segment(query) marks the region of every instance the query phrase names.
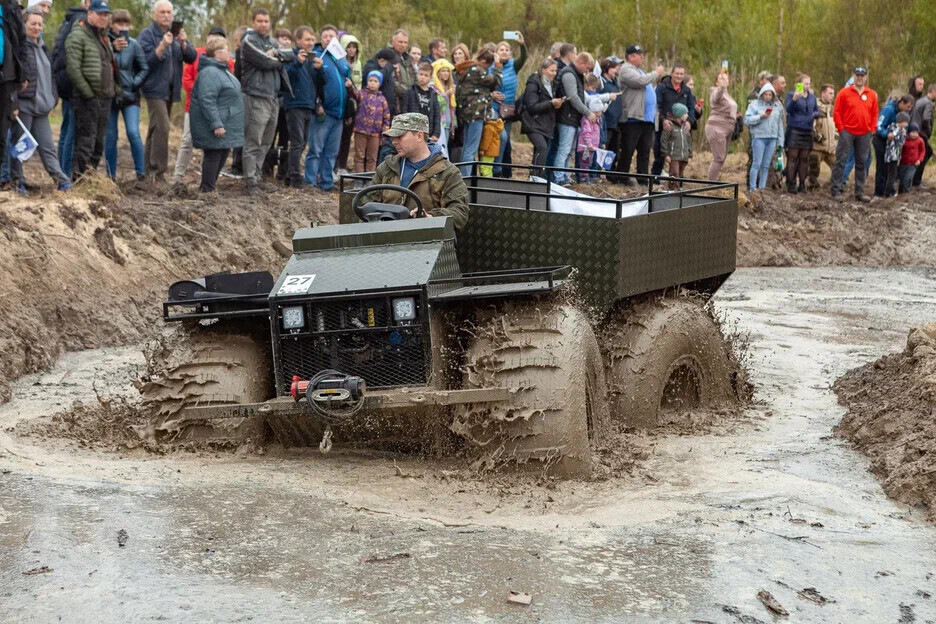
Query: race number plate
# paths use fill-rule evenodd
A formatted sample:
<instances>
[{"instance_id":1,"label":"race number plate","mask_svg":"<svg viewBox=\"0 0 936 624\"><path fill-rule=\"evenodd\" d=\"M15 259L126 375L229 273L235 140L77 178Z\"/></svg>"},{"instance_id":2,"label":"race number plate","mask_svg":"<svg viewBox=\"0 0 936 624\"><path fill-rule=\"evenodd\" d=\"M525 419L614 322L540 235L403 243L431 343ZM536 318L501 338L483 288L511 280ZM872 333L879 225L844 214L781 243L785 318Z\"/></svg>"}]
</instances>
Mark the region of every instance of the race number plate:
<instances>
[{"instance_id":1,"label":"race number plate","mask_svg":"<svg viewBox=\"0 0 936 624\"><path fill-rule=\"evenodd\" d=\"M316 277L315 273L310 275L292 275L287 277L278 291L276 295L286 295L305 294L308 290Z\"/></svg>"}]
</instances>

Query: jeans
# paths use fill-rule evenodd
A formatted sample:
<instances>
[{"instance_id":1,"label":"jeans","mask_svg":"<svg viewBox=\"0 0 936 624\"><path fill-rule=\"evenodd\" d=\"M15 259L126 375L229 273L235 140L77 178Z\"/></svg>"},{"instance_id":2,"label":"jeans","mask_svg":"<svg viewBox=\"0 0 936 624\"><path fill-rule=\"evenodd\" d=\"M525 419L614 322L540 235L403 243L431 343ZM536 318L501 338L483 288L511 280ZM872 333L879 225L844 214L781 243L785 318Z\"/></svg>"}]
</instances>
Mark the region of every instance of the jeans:
<instances>
[{"instance_id":1,"label":"jeans","mask_svg":"<svg viewBox=\"0 0 936 624\"><path fill-rule=\"evenodd\" d=\"M9 149L2 154L2 162L0 162L0 181L5 182L9 182L11 179L11 172L12 158L9 152ZM12 130L7 132L6 143L8 146L14 144L10 141L13 137ZM18 128L18 123L14 127ZM21 131L16 135L21 134Z\"/></svg>"},{"instance_id":2,"label":"jeans","mask_svg":"<svg viewBox=\"0 0 936 624\"><path fill-rule=\"evenodd\" d=\"M898 173L900 185L899 192L902 193L906 193L910 191L913 185L914 180L917 168L915 165L900 165L898 169Z\"/></svg>"},{"instance_id":3,"label":"jeans","mask_svg":"<svg viewBox=\"0 0 936 624\"><path fill-rule=\"evenodd\" d=\"M541 167L547 164L547 156L552 142L552 135L548 137L540 133L531 132L527 135L534 148L532 162L535 167L530 174L539 177L543 177L543 171Z\"/></svg>"},{"instance_id":4,"label":"jeans","mask_svg":"<svg viewBox=\"0 0 936 624\"><path fill-rule=\"evenodd\" d=\"M752 145L753 160L749 175L749 190L764 189L766 186L769 168L773 160L773 156L776 146L777 138L752 138ZM758 185L758 174L760 176Z\"/></svg>"},{"instance_id":5,"label":"jeans","mask_svg":"<svg viewBox=\"0 0 936 624\"><path fill-rule=\"evenodd\" d=\"M19 119L34 137L38 146L37 152L46 171L55 181L58 186L68 183L69 179L62 171L57 158L56 148L49 121L48 114L40 116L34 116L24 110L20 110ZM11 158L12 177L13 181L23 181L22 162L15 158ZM12 133L12 142L17 142L23 133L17 122Z\"/></svg>"},{"instance_id":6,"label":"jeans","mask_svg":"<svg viewBox=\"0 0 936 624\"><path fill-rule=\"evenodd\" d=\"M465 128L464 135L462 155L462 161L474 161L478 160L478 152L482 135L484 120L478 120L476 121L468 122ZM467 177L472 175L472 165L464 165L459 168L463 177Z\"/></svg>"},{"instance_id":7,"label":"jeans","mask_svg":"<svg viewBox=\"0 0 936 624\"><path fill-rule=\"evenodd\" d=\"M569 159L575 149L578 127L561 123L558 123L559 136L555 159L550 165L554 167L567 168ZM572 180L568 172L559 172L553 171L553 183L566 184Z\"/></svg>"},{"instance_id":8,"label":"jeans","mask_svg":"<svg viewBox=\"0 0 936 624\"><path fill-rule=\"evenodd\" d=\"M109 177L116 178L118 154L119 117L122 111L124 122L125 130L131 151L135 172L138 176L145 174L144 163L144 147L139 128L141 109L137 103L120 109L112 107L110 113L105 141L105 150L106 170Z\"/></svg>"},{"instance_id":9,"label":"jeans","mask_svg":"<svg viewBox=\"0 0 936 624\"><path fill-rule=\"evenodd\" d=\"M309 142L309 150L306 157L304 179L307 184L317 185L323 190L331 190L334 185L333 172L339 149L343 122L342 120L326 114L323 120L313 119Z\"/></svg>"},{"instance_id":10,"label":"jeans","mask_svg":"<svg viewBox=\"0 0 936 624\"><path fill-rule=\"evenodd\" d=\"M200 190L202 192L215 192L217 179L229 153L229 149L205 149L202 164Z\"/></svg>"},{"instance_id":11,"label":"jeans","mask_svg":"<svg viewBox=\"0 0 936 624\"><path fill-rule=\"evenodd\" d=\"M70 99L62 99L62 122L58 146L58 158L63 172L70 178L72 173L72 166L75 136L75 122L74 109Z\"/></svg>"},{"instance_id":12,"label":"jeans","mask_svg":"<svg viewBox=\"0 0 936 624\"><path fill-rule=\"evenodd\" d=\"M504 160L505 153L509 145L511 128L512 128L512 123L505 123L504 128L500 134L500 148L499 153L495 160L496 165L494 166L493 171L494 176L500 177L503 168L500 165Z\"/></svg>"},{"instance_id":13,"label":"jeans","mask_svg":"<svg viewBox=\"0 0 936 624\"><path fill-rule=\"evenodd\" d=\"M865 180L868 169L865 165L869 156L869 150L871 142L871 133L859 135L854 135L844 129L840 135L836 150L836 159L831 178L832 187L830 192L834 196L840 195L844 191L845 185L845 178L843 174L845 162L850 152L854 152L855 164L855 193L856 197L863 195Z\"/></svg>"}]
</instances>

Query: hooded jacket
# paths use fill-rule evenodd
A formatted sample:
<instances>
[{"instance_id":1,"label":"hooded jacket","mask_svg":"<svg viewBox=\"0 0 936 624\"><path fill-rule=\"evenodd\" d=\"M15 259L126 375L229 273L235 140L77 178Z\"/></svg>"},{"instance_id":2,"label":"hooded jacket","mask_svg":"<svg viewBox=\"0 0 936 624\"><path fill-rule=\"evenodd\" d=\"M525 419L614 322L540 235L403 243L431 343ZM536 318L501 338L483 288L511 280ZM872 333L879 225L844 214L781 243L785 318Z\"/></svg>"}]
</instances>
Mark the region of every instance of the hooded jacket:
<instances>
[{"instance_id":1,"label":"hooded jacket","mask_svg":"<svg viewBox=\"0 0 936 624\"><path fill-rule=\"evenodd\" d=\"M56 85L51 72L51 64L47 47L41 41L37 44L27 38L24 43L22 52L23 78L28 83L26 88L18 93L19 109L37 116L47 115L54 107L57 101L57 92Z\"/></svg>"},{"instance_id":2,"label":"hooded jacket","mask_svg":"<svg viewBox=\"0 0 936 624\"><path fill-rule=\"evenodd\" d=\"M447 90L454 87L454 66L446 59L439 59L433 62L433 75L431 87L437 95L440 111L440 121L442 126L451 130L457 126L456 113L456 101L454 92L449 96L444 95ZM442 81L439 76L439 72L444 69L448 69L450 73L450 82L451 86L447 87Z\"/></svg>"},{"instance_id":3,"label":"hooded jacket","mask_svg":"<svg viewBox=\"0 0 936 624\"><path fill-rule=\"evenodd\" d=\"M439 145L429 144L431 156L427 164L416 172L408 186L421 199L424 210L434 216L449 216L454 219L456 228L462 229L467 223L469 218L468 191L457 167L445 158ZM401 161L405 161L397 154L388 157L378 166L370 185L385 184L399 185L401 178ZM414 201L397 190L370 191L363 199L364 203L371 201L405 205L411 209L417 208Z\"/></svg>"},{"instance_id":4,"label":"hooded jacket","mask_svg":"<svg viewBox=\"0 0 936 624\"><path fill-rule=\"evenodd\" d=\"M680 161L685 162L690 160L692 153L692 143L691 130L687 130L683 124L677 123L673 123L670 130L662 130L661 135L661 153L665 156L669 156L672 161Z\"/></svg>"},{"instance_id":5,"label":"hooded jacket","mask_svg":"<svg viewBox=\"0 0 936 624\"><path fill-rule=\"evenodd\" d=\"M362 55L361 45L358 39L350 33L346 33L340 37L339 41L343 49L347 49L348 45L352 43L356 43L358 50L354 62L348 63L346 56L345 60L349 67L351 80L356 90L363 88L363 65L361 61Z\"/></svg>"},{"instance_id":6,"label":"hooded jacket","mask_svg":"<svg viewBox=\"0 0 936 624\"><path fill-rule=\"evenodd\" d=\"M181 86L183 63L193 63L197 57L194 46L189 41L183 50L179 41L173 41L172 45L168 47L161 58L157 55L156 51L165 33L157 23L154 22L139 34L138 40L146 57L146 62L149 70L146 79L141 87L141 91L144 97L160 100L176 102L181 100Z\"/></svg>"},{"instance_id":7,"label":"hooded jacket","mask_svg":"<svg viewBox=\"0 0 936 624\"><path fill-rule=\"evenodd\" d=\"M769 91L776 96L776 92L770 83L765 83L759 93L758 99L751 101L748 106L744 118L744 123L749 127L751 138L774 139L778 141L777 146L782 148L784 144L784 132L782 111L775 100L768 104L763 98L764 94ZM773 113L764 119L760 116L769 108L773 109Z\"/></svg>"},{"instance_id":8,"label":"hooded jacket","mask_svg":"<svg viewBox=\"0 0 936 624\"><path fill-rule=\"evenodd\" d=\"M891 100L881 109L877 120L876 133L879 138L886 140L889 132L889 127L896 122L896 118L899 111L897 104L897 100Z\"/></svg>"},{"instance_id":9,"label":"hooded jacket","mask_svg":"<svg viewBox=\"0 0 936 624\"><path fill-rule=\"evenodd\" d=\"M72 95L72 85L67 73L66 61L65 42L74 22L86 20L87 11L83 6L69 8L66 12L62 23L58 31L52 53L52 69L59 95L64 99L70 99Z\"/></svg>"}]
</instances>

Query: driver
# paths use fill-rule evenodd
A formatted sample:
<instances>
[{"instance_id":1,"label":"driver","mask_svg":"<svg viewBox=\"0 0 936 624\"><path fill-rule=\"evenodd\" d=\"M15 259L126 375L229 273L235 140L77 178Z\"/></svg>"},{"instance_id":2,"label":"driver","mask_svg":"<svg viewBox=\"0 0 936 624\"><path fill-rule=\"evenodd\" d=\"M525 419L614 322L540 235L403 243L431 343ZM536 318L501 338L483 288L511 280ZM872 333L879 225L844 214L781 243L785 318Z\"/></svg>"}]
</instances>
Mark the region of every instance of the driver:
<instances>
[{"instance_id":1,"label":"driver","mask_svg":"<svg viewBox=\"0 0 936 624\"><path fill-rule=\"evenodd\" d=\"M459 171L443 154L441 147L435 143L427 143L429 125L427 116L419 113L406 113L394 116L391 127L383 133L390 138L397 153L388 157L378 166L370 185L391 184L408 188L421 198L425 216L441 215L452 217L458 229L465 227L469 217L468 191ZM365 193L362 203L374 201L405 205L410 208L411 218L416 216L415 202L398 191L384 190Z\"/></svg>"}]
</instances>

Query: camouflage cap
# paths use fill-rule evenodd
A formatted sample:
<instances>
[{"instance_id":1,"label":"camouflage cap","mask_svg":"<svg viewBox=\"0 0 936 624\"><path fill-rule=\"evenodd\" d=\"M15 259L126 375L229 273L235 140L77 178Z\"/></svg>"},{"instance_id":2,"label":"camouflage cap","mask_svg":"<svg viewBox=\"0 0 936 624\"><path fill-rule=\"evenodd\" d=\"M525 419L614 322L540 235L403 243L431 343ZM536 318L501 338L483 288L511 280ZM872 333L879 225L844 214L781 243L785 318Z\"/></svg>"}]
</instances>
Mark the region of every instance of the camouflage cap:
<instances>
[{"instance_id":1,"label":"camouflage cap","mask_svg":"<svg viewBox=\"0 0 936 624\"><path fill-rule=\"evenodd\" d=\"M422 132L429 135L429 122L427 116L420 113L405 113L397 115L393 118L391 128L383 133L385 136L394 137L400 136L408 131L413 131Z\"/></svg>"}]
</instances>

